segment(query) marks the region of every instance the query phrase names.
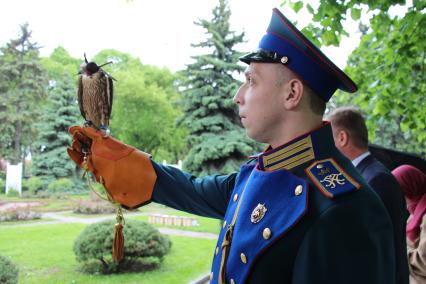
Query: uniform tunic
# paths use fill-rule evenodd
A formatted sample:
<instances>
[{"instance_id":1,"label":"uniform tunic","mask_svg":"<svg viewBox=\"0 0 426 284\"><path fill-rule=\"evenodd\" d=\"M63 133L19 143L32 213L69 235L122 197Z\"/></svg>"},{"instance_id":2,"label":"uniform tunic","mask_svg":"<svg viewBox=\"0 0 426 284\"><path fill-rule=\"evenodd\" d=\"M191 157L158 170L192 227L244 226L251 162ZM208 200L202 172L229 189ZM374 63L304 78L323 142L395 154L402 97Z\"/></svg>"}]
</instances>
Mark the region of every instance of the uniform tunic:
<instances>
[{"instance_id":1,"label":"uniform tunic","mask_svg":"<svg viewBox=\"0 0 426 284\"><path fill-rule=\"evenodd\" d=\"M153 194L153 201L198 215L223 219L225 224L219 235L214 255L211 274L211 283L268 283L293 283L297 284L312 283L394 283L394 261L392 226L383 204L353 167L351 163L335 148L329 122L321 127L275 149L271 149L256 156L249 162L243 165L238 173L198 178L174 168L152 162L158 177ZM224 241L226 233L231 236Z\"/></svg>"}]
</instances>

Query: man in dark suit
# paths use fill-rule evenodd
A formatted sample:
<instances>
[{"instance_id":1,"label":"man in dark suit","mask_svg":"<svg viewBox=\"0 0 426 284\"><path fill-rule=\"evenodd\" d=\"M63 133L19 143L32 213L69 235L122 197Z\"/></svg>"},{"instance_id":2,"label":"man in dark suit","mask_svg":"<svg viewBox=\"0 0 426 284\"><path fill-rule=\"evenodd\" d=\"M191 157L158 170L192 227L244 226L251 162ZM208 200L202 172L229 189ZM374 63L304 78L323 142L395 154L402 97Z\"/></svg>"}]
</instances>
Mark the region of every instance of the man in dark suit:
<instances>
[{"instance_id":1,"label":"man in dark suit","mask_svg":"<svg viewBox=\"0 0 426 284\"><path fill-rule=\"evenodd\" d=\"M390 171L369 152L368 145L368 133L365 121L360 111L352 107L342 107L334 110L329 116L332 125L333 135L336 147L348 158L375 192L379 195L391 218L394 230L396 269L396 283L400 284L404 284L408 283L408 268L405 230L408 213L403 195L398 183Z\"/></svg>"}]
</instances>

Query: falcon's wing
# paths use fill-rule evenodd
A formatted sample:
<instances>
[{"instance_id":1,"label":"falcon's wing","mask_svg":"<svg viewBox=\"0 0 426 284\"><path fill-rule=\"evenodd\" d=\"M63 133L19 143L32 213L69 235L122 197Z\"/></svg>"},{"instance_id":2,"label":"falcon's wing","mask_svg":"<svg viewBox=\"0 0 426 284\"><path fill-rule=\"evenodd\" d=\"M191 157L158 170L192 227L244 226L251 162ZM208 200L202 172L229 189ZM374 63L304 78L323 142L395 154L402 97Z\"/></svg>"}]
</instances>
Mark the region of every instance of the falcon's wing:
<instances>
[{"instance_id":1,"label":"falcon's wing","mask_svg":"<svg viewBox=\"0 0 426 284\"><path fill-rule=\"evenodd\" d=\"M106 75L106 79L105 98L105 102L107 103L108 109L108 118L112 117L111 116L113 100L113 78L108 75Z\"/></svg>"},{"instance_id":2,"label":"falcon's wing","mask_svg":"<svg viewBox=\"0 0 426 284\"><path fill-rule=\"evenodd\" d=\"M78 102L81 114L82 115L84 119L86 119L83 104L83 88L82 75L80 75L78 81Z\"/></svg>"}]
</instances>

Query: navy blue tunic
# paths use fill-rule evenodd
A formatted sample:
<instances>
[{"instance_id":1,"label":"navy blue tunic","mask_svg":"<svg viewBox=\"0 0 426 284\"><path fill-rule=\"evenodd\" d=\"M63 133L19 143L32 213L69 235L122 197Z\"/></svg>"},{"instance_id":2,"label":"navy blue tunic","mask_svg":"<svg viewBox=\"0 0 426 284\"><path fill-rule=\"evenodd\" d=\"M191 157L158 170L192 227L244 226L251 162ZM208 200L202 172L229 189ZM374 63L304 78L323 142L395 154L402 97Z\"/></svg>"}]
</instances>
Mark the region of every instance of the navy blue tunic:
<instances>
[{"instance_id":1,"label":"navy blue tunic","mask_svg":"<svg viewBox=\"0 0 426 284\"><path fill-rule=\"evenodd\" d=\"M286 144L259 154L241 168L238 173L198 178L174 168L152 162L159 178L154 186L153 201L185 211L199 215L223 219L224 223L214 253L211 275L211 283L291 283L299 284L310 283L394 283L395 262L393 248L392 224L383 204L350 163L334 146L330 125L326 123L321 128L301 136Z\"/></svg>"}]
</instances>

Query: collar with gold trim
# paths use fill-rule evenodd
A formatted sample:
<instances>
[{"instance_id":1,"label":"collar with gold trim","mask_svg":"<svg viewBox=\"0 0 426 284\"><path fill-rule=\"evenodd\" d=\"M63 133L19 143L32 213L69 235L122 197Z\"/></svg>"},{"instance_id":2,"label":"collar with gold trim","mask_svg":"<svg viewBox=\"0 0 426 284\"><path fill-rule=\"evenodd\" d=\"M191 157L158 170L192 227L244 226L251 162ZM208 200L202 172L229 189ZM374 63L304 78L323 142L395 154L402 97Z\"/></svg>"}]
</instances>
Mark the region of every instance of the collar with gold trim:
<instances>
[{"instance_id":1,"label":"collar with gold trim","mask_svg":"<svg viewBox=\"0 0 426 284\"><path fill-rule=\"evenodd\" d=\"M253 158L257 158L258 162L258 166L260 170L269 171L280 169L290 170L301 165L316 159L320 159L328 152L327 149L332 149L334 146L330 122L324 121L321 127L310 132L304 134L283 145L273 149L269 146L266 150Z\"/></svg>"}]
</instances>

